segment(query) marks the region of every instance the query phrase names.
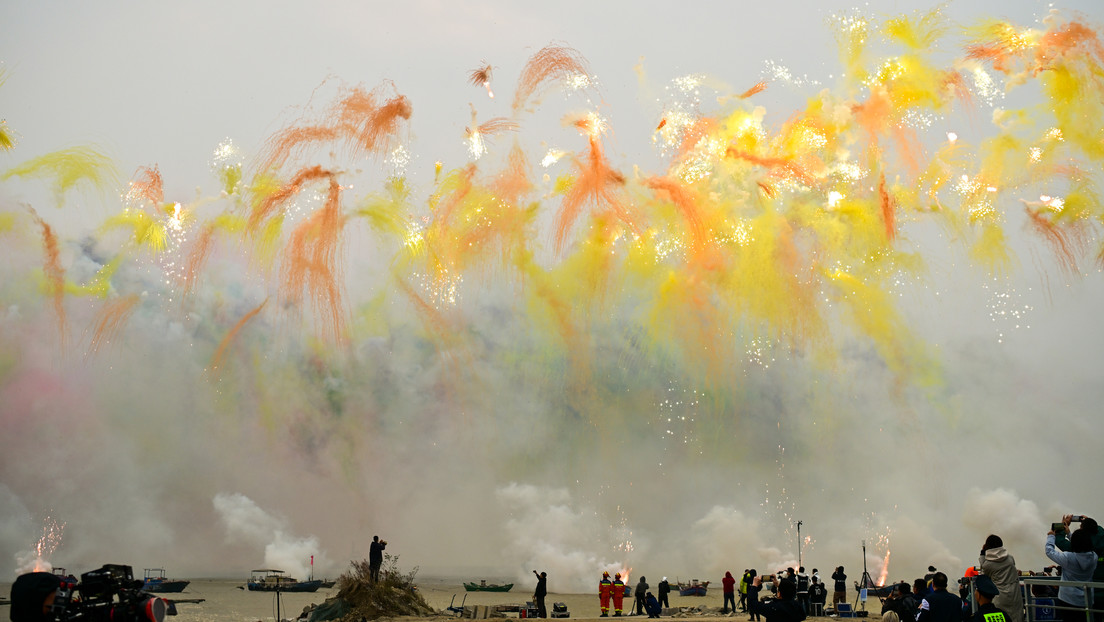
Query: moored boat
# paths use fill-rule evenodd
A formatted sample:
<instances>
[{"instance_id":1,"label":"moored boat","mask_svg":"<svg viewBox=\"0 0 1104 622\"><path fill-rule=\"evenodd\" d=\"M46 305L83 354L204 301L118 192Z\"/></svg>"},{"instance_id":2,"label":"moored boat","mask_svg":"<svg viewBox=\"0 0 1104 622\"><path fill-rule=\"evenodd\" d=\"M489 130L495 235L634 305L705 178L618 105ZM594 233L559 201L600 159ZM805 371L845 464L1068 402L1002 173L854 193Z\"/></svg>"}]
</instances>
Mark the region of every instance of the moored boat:
<instances>
[{"instance_id":1,"label":"moored boat","mask_svg":"<svg viewBox=\"0 0 1104 622\"><path fill-rule=\"evenodd\" d=\"M253 569L246 588L250 591L278 592L315 592L322 586L323 580L314 580L300 581L285 575L282 570L270 569Z\"/></svg>"},{"instance_id":2,"label":"moored boat","mask_svg":"<svg viewBox=\"0 0 1104 622\"><path fill-rule=\"evenodd\" d=\"M683 584L679 583L678 586L680 596L706 596L709 581L700 582L694 578L687 584Z\"/></svg>"},{"instance_id":3,"label":"moored boat","mask_svg":"<svg viewBox=\"0 0 1104 622\"><path fill-rule=\"evenodd\" d=\"M145 576L142 589L147 592L158 593L178 593L183 591L190 582L186 580L167 579L163 568L147 568L145 571Z\"/></svg>"},{"instance_id":4,"label":"moored boat","mask_svg":"<svg viewBox=\"0 0 1104 622\"><path fill-rule=\"evenodd\" d=\"M465 582L464 585L466 591L477 591L500 592L509 592L512 588L514 584L513 583L503 584L488 584L485 580L481 580L478 584L471 582Z\"/></svg>"}]
</instances>

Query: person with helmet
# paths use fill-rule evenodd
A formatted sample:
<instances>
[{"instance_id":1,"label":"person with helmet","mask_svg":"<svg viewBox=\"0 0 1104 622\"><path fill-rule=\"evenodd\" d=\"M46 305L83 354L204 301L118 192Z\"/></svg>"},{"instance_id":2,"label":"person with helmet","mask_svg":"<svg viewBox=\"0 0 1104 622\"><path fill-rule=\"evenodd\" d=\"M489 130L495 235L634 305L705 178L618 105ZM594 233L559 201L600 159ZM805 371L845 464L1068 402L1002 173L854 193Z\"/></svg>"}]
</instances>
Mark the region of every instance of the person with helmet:
<instances>
[{"instance_id":1,"label":"person with helmet","mask_svg":"<svg viewBox=\"0 0 1104 622\"><path fill-rule=\"evenodd\" d=\"M608 572L604 572L599 583L599 590L600 606L601 612L600 617L608 617L609 604L612 587L612 583Z\"/></svg>"},{"instance_id":2,"label":"person with helmet","mask_svg":"<svg viewBox=\"0 0 1104 622\"><path fill-rule=\"evenodd\" d=\"M622 616L623 603L625 592L625 585L621 579L621 573L615 573L614 580L611 587L611 591L613 599L614 613L614 617Z\"/></svg>"}]
</instances>

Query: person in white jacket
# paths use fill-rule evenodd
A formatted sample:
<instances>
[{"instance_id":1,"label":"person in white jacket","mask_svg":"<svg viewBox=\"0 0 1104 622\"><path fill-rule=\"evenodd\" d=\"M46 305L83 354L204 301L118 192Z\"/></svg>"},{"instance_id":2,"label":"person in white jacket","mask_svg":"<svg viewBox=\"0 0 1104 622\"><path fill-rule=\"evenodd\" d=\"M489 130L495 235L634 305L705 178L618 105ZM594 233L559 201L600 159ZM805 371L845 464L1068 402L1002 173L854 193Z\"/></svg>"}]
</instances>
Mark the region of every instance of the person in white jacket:
<instances>
[{"instance_id":1,"label":"person in white jacket","mask_svg":"<svg viewBox=\"0 0 1104 622\"><path fill-rule=\"evenodd\" d=\"M989 577L1000 592L992 601L995 606L1005 612L1008 622L1023 622L1024 616L1023 598L1019 580L1019 573L1014 559L1003 545L1002 539L996 535L989 535L981 551L979 562L979 569L981 573Z\"/></svg>"}]
</instances>

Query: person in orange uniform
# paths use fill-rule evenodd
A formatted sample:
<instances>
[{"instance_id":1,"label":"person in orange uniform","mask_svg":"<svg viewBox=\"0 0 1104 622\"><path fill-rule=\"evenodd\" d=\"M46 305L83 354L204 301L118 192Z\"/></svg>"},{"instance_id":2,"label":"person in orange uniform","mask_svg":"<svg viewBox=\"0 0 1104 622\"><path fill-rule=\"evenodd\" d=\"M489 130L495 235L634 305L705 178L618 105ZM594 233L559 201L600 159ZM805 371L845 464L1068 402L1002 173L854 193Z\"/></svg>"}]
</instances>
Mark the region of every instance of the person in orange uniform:
<instances>
[{"instance_id":1,"label":"person in orange uniform","mask_svg":"<svg viewBox=\"0 0 1104 622\"><path fill-rule=\"evenodd\" d=\"M608 572L603 572L602 578L599 584L599 592L601 613L600 617L608 617L609 604L612 587L612 583Z\"/></svg>"},{"instance_id":2,"label":"person in orange uniform","mask_svg":"<svg viewBox=\"0 0 1104 622\"><path fill-rule=\"evenodd\" d=\"M621 579L620 573L616 573L611 587L614 607L614 617L618 617L622 615L622 610L625 591L625 586Z\"/></svg>"}]
</instances>

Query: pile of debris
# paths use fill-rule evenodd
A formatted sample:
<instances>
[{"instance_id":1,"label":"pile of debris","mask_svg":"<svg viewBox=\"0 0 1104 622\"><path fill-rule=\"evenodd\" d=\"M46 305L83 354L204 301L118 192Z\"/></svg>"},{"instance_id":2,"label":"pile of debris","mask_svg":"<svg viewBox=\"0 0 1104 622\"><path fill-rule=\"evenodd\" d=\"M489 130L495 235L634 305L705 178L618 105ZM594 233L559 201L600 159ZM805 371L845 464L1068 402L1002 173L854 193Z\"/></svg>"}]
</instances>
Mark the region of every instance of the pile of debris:
<instances>
[{"instance_id":1,"label":"pile of debris","mask_svg":"<svg viewBox=\"0 0 1104 622\"><path fill-rule=\"evenodd\" d=\"M386 555L384 565L380 572L378 581L371 581L368 560L352 562L350 571L340 576L337 581L338 594L313 609L309 616L309 622L324 622L328 621L357 622L387 617L406 616L426 617L436 615L435 611L416 590L414 579L417 569L408 574L401 574L397 568L397 556Z\"/></svg>"}]
</instances>

